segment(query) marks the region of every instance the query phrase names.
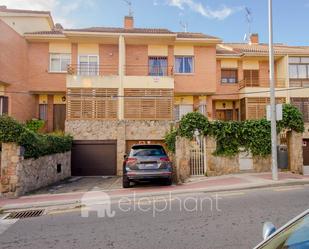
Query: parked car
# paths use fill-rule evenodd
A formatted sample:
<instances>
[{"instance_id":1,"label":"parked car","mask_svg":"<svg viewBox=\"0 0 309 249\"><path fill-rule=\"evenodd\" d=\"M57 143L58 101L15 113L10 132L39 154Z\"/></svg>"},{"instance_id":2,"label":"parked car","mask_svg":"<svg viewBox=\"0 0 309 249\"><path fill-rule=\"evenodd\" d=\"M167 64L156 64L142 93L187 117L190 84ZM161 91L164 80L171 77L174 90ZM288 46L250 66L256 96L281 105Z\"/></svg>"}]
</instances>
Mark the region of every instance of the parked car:
<instances>
[{"instance_id":1,"label":"parked car","mask_svg":"<svg viewBox=\"0 0 309 249\"><path fill-rule=\"evenodd\" d=\"M172 163L169 158L162 145L146 144L138 145L134 145L132 146L129 154L125 156L123 167L123 187L126 188L130 187L130 182L133 182L147 180L160 179L167 185L172 185Z\"/></svg>"},{"instance_id":2,"label":"parked car","mask_svg":"<svg viewBox=\"0 0 309 249\"><path fill-rule=\"evenodd\" d=\"M269 222L265 222L263 229L263 235L264 241L258 245L255 249L309 249L309 209L303 213L295 218L279 229L277 231L273 224Z\"/></svg>"}]
</instances>

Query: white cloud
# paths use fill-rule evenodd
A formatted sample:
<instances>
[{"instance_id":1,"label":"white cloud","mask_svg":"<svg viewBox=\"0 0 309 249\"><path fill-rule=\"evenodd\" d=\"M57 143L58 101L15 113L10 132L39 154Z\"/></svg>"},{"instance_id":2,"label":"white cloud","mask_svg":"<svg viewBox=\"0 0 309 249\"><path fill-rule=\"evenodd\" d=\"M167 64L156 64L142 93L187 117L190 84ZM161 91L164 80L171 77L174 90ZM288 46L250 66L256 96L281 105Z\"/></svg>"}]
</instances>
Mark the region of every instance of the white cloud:
<instances>
[{"instance_id":1,"label":"white cloud","mask_svg":"<svg viewBox=\"0 0 309 249\"><path fill-rule=\"evenodd\" d=\"M240 8L233 8L225 6L221 6L221 8L219 9L214 10L207 6L202 4L203 3L193 0L167 0L168 5L176 7L182 10L186 9L184 8L189 8L193 11L198 13L205 17L215 19L222 20L228 17L236 11L240 10Z\"/></svg>"},{"instance_id":2,"label":"white cloud","mask_svg":"<svg viewBox=\"0 0 309 249\"><path fill-rule=\"evenodd\" d=\"M88 7L94 7L94 1L92 0L85 1L81 0L65 0L67 1L59 0L0 0L0 5L5 5L9 8L19 9L36 10L51 11L53 18L56 23L58 22L62 24L66 28L73 27L75 22L74 23L74 19L67 17L75 11L80 8L84 5Z\"/></svg>"}]
</instances>

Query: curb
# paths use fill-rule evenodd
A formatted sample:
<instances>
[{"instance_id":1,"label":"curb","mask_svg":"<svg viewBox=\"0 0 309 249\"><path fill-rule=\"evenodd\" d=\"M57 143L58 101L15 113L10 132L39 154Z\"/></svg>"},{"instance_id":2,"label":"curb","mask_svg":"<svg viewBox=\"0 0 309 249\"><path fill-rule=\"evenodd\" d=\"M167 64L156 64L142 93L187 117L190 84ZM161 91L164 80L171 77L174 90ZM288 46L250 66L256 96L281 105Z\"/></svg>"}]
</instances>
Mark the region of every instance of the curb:
<instances>
[{"instance_id":1,"label":"curb","mask_svg":"<svg viewBox=\"0 0 309 249\"><path fill-rule=\"evenodd\" d=\"M244 186L229 188L220 188L214 189L204 188L192 189L176 190L160 192L141 193L137 194L136 193L128 194L122 194L111 196L111 201L114 201L124 197L129 198L155 197L166 196L172 194L176 194L181 195L191 193L199 194L202 193L229 192L232 191L247 190L269 188L287 186L297 186L309 184L309 180L304 181L277 183L272 183L261 185L256 185ZM35 209L44 208L49 208L53 210L60 210L67 209L69 205L69 207L78 207L82 204L80 199L74 199L70 200L63 201L65 200L46 201L29 203L19 204L10 204L0 207L1 212L7 212L15 210Z\"/></svg>"}]
</instances>

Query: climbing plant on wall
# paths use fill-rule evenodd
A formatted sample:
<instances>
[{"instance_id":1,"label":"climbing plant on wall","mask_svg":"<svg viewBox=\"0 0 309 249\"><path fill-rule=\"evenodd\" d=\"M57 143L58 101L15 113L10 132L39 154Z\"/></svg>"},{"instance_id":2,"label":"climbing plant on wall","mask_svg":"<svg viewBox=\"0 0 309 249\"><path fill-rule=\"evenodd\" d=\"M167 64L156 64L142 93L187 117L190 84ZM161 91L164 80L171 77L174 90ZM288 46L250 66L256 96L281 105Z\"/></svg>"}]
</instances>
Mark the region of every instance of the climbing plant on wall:
<instances>
[{"instance_id":1,"label":"climbing plant on wall","mask_svg":"<svg viewBox=\"0 0 309 249\"><path fill-rule=\"evenodd\" d=\"M173 152L175 151L175 145L176 137L179 136L192 139L196 130L201 134L213 136L216 140L217 144L216 150L213 154L220 156L233 156L239 153L240 149L250 152L254 155L259 156L265 156L271 154L271 131L270 122L265 119L256 120L236 121L217 121L209 122L206 117L201 114L196 112L186 114L180 121L178 129L174 129L165 136L165 141L169 150ZM283 107L283 120L277 122L277 133L284 129L292 130L298 132L304 132L304 123L302 113L295 107L289 104L285 104Z\"/></svg>"}]
</instances>

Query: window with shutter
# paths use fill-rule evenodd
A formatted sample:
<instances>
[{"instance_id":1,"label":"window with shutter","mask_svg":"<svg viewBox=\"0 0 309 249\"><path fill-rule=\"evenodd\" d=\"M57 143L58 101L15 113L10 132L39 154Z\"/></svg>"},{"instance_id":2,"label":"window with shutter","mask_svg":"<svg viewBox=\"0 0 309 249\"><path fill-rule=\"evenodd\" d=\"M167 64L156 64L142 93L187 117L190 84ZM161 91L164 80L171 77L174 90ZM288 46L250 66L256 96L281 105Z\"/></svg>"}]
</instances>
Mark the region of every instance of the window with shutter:
<instances>
[{"instance_id":1,"label":"window with shutter","mask_svg":"<svg viewBox=\"0 0 309 249\"><path fill-rule=\"evenodd\" d=\"M8 97L4 96L1 96L0 99L0 115L8 114Z\"/></svg>"}]
</instances>

